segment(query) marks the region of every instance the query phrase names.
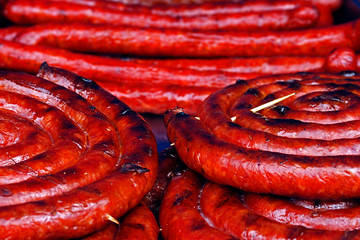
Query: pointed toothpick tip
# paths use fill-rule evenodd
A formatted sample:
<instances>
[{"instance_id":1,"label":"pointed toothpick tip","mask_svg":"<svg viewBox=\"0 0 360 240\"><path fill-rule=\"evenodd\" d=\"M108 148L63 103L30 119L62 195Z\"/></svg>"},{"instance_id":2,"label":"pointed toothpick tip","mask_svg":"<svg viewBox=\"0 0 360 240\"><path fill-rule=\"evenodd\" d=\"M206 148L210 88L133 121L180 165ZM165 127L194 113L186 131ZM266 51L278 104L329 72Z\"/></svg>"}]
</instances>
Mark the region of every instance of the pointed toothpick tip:
<instances>
[{"instance_id":1,"label":"pointed toothpick tip","mask_svg":"<svg viewBox=\"0 0 360 240\"><path fill-rule=\"evenodd\" d=\"M295 95L295 93L292 93L290 94L280 98L278 98L266 103L251 109L249 110L254 113L255 113L259 111L272 106L288 98L290 98L290 97Z\"/></svg>"},{"instance_id":2,"label":"pointed toothpick tip","mask_svg":"<svg viewBox=\"0 0 360 240\"><path fill-rule=\"evenodd\" d=\"M110 221L118 225L120 224L118 220L113 217L109 214L106 214L106 218Z\"/></svg>"}]
</instances>

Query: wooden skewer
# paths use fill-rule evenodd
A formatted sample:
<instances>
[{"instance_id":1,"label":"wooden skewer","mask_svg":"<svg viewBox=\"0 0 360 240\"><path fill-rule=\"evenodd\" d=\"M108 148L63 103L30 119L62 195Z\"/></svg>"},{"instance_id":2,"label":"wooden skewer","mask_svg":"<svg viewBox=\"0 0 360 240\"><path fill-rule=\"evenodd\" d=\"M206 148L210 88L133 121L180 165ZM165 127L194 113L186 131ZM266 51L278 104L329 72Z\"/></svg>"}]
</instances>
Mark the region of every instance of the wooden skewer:
<instances>
[{"instance_id":1,"label":"wooden skewer","mask_svg":"<svg viewBox=\"0 0 360 240\"><path fill-rule=\"evenodd\" d=\"M255 113L259 111L274 105L290 97L295 95L295 93L292 93L290 94L280 98L278 98L266 103L251 109L249 110L254 113Z\"/></svg>"},{"instance_id":2,"label":"wooden skewer","mask_svg":"<svg viewBox=\"0 0 360 240\"><path fill-rule=\"evenodd\" d=\"M118 225L120 224L118 220L113 217L109 214L106 214L107 219L112 222Z\"/></svg>"},{"instance_id":3,"label":"wooden skewer","mask_svg":"<svg viewBox=\"0 0 360 240\"><path fill-rule=\"evenodd\" d=\"M259 111L272 106L290 97L295 95L297 93L292 93L290 94L280 98L278 98L264 104L258 106L251 109L249 110L254 113L255 113ZM233 123L235 121L237 117L235 116L230 118Z\"/></svg>"}]
</instances>

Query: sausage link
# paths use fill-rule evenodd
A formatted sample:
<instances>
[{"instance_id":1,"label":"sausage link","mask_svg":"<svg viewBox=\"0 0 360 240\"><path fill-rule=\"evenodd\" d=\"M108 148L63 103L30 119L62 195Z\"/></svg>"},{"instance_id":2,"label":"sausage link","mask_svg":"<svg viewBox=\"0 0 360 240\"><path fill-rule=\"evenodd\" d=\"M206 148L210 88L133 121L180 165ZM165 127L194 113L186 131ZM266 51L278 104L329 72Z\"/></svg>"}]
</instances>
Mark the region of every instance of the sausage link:
<instances>
[{"instance_id":1,"label":"sausage link","mask_svg":"<svg viewBox=\"0 0 360 240\"><path fill-rule=\"evenodd\" d=\"M289 225L295 225L315 229L337 231L350 231L360 229L359 220L359 205L353 200L343 201L328 204L325 202L317 201L313 201L313 205L312 208L303 207L297 204L291 199L279 198L275 196L265 195L259 195L247 193L244 196L244 203L247 208L256 213L269 219ZM331 208L331 204L336 208L334 209L327 209L320 206L323 204L329 208Z\"/></svg>"},{"instance_id":2,"label":"sausage link","mask_svg":"<svg viewBox=\"0 0 360 240\"><path fill-rule=\"evenodd\" d=\"M131 85L124 85L109 83L100 83L102 87L103 87L129 105L134 111L158 114L162 115L169 109L180 106L185 109L187 109L189 113L195 114L199 105L212 93L218 90L217 88L200 87L182 86L173 85L167 86L157 86L145 84Z\"/></svg>"},{"instance_id":3,"label":"sausage link","mask_svg":"<svg viewBox=\"0 0 360 240\"><path fill-rule=\"evenodd\" d=\"M199 116L211 131L215 133L218 137L241 147L281 153L308 156L358 155L359 153L356 147L358 139L358 134L352 135L351 130L347 131L346 126L352 125L352 121L358 121L356 110L358 103L358 75L353 79L338 75L339 79L325 78L313 79L315 75L301 75L293 75L293 81L283 82L280 76L278 82L251 87L257 85L256 79L249 82L243 82L211 96L207 100L200 109ZM259 114L252 113L250 109L269 101L292 93L296 93L296 95L283 102L275 108L266 109ZM229 120L227 113L236 117L235 124ZM250 125L253 120L259 127L259 132ZM337 130L330 133L326 133L331 127ZM245 122L248 126L241 127L241 122ZM314 135L320 132L325 131L319 136ZM307 125L313 125L307 130ZM326 135L324 139L317 138ZM289 132L285 127L289 125ZM302 78L304 81L295 81ZM328 127L323 124L330 124ZM218 111L222 111L221 116ZM225 98L222 96L230 96Z\"/></svg>"},{"instance_id":4,"label":"sausage link","mask_svg":"<svg viewBox=\"0 0 360 240\"><path fill-rule=\"evenodd\" d=\"M159 227L157 222L152 212L144 204L140 204L137 208L133 210L124 217L120 224L120 236L122 236L117 239L140 239L157 240L159 235Z\"/></svg>"},{"instance_id":5,"label":"sausage link","mask_svg":"<svg viewBox=\"0 0 360 240\"><path fill-rule=\"evenodd\" d=\"M279 223L266 218L247 208L242 199L243 197L241 192L237 192L232 189L214 183L208 182L204 187L199 200L199 208L205 218L215 226L236 236L243 239L352 239L352 237L358 237L359 233L356 231L351 232L346 230L344 231L333 231L319 230L301 227L296 225Z\"/></svg>"},{"instance_id":6,"label":"sausage link","mask_svg":"<svg viewBox=\"0 0 360 240\"><path fill-rule=\"evenodd\" d=\"M197 107L206 97L220 88L232 83L237 79L245 79L266 74L270 74L314 70L319 71L328 57L268 57L225 59L171 59L163 60L153 59L149 60L139 59L119 59L71 52L66 50L52 48L44 46L29 46L0 39L0 68L35 73L44 60L51 65L63 68L98 82L104 88L123 100L134 110L140 112L150 112L162 115L166 110L179 106L183 107L188 113L195 114ZM345 66L337 66L333 71L347 68ZM207 87L212 84L219 87ZM225 71L234 72L228 75ZM194 87L199 84L204 87ZM335 56L348 56L336 54ZM227 65L229 69L223 68ZM189 68L194 70L184 70Z\"/></svg>"},{"instance_id":7,"label":"sausage link","mask_svg":"<svg viewBox=\"0 0 360 240\"><path fill-rule=\"evenodd\" d=\"M0 40L0 68L35 73L44 61L52 65L63 68L76 73L87 78L95 80L104 88L129 105L134 111L143 112L149 112L157 114L162 114L168 109L178 106L182 106L190 112L195 113L198 105L210 94L220 88L208 87L205 79L214 77L214 83L217 77L221 81L221 71L215 70L211 72L202 72L199 70L190 71L176 70L166 66L155 68L149 63L140 64L136 63L132 63L126 60L108 58L90 55L74 53L64 50L40 46L28 46L7 41ZM204 86L200 87L192 86L193 78L197 75L198 84L203 81ZM176 80L173 82L169 81L170 78ZM194 73L186 76L185 73ZM239 76L245 77L242 73ZM232 78L227 80L232 82ZM218 74L215 73L220 73L220 79ZM227 84L226 80L223 84Z\"/></svg>"},{"instance_id":8,"label":"sausage link","mask_svg":"<svg viewBox=\"0 0 360 240\"><path fill-rule=\"evenodd\" d=\"M343 71L358 71L360 67L359 63L360 55L356 55L354 51L348 48L336 48L325 57L291 56L256 57L250 58L239 58L195 59L184 58L176 59L152 59L128 58L128 61L131 61L141 65L144 64L148 64L153 66L177 68L188 68L203 71L209 71L219 70L228 72L247 73L260 73L268 75L275 74L293 73L300 72L308 72L323 71L337 73Z\"/></svg>"},{"instance_id":9,"label":"sausage link","mask_svg":"<svg viewBox=\"0 0 360 240\"><path fill-rule=\"evenodd\" d=\"M119 226L114 224L115 223L110 223L103 229L99 230L84 237L79 239L86 240L115 240L118 235L119 230Z\"/></svg>"},{"instance_id":10,"label":"sausage link","mask_svg":"<svg viewBox=\"0 0 360 240\"><path fill-rule=\"evenodd\" d=\"M104 24L119 25L137 27L160 28L172 28L188 30L231 30L235 31L274 30L284 30L310 28L316 25L320 16L319 12L316 6L307 4L303 4L296 8L287 10L279 10L259 12L230 13L218 14L214 15L186 16L162 15L152 13L152 11L141 11L135 8L133 11L125 9L121 11L98 6L86 6L66 1L56 1L46 2L39 0L34 1L22 0L13 0L7 3L5 11L6 17L16 24L32 24L50 22L62 22L71 23L75 22L99 24Z\"/></svg>"},{"instance_id":11,"label":"sausage link","mask_svg":"<svg viewBox=\"0 0 360 240\"><path fill-rule=\"evenodd\" d=\"M83 0L77 0L73 1L69 0L60 0L66 2L71 2L90 7L102 8L107 9L111 9L119 11L136 12L147 14L153 14L165 16L188 17L192 17L204 15L232 14L237 13L260 12L266 12L284 10L292 10L305 5L311 6L310 2L291 0L287 1L281 0L263 0L241 1L227 1L217 2L205 1L196 3L168 4L155 4L150 7L142 4L136 4L126 3L119 1ZM18 0L15 0L14 5L18 4ZM59 0L50 0L57 3ZM12 6L12 1L8 4Z\"/></svg>"},{"instance_id":12,"label":"sausage link","mask_svg":"<svg viewBox=\"0 0 360 240\"><path fill-rule=\"evenodd\" d=\"M172 147L168 147L170 148L165 149L159 153L159 166L158 175L155 183L153 187L149 193L144 197L143 201L146 206L157 216L159 211L160 204L163 198L165 190L172 178L178 174L185 169L185 165L181 161L178 156L175 149Z\"/></svg>"},{"instance_id":13,"label":"sausage link","mask_svg":"<svg viewBox=\"0 0 360 240\"><path fill-rule=\"evenodd\" d=\"M218 84L221 88L234 82L234 79L247 79L263 75L321 70L326 61L329 66L325 69L330 69L331 62L337 61L337 67L332 71L334 72L346 69L349 64L345 66L339 66L344 61L348 61L347 55L342 56L338 50L331 54L333 60L325 60L331 56L323 57L305 57L301 56L291 57L266 57L244 58L200 59L126 59L112 58L86 54L75 53L64 50L40 46L30 46L4 40L0 40L1 57L0 66L1 68L35 73L43 62L69 70L87 78L95 80L98 82L115 82L121 80L122 83L141 83L145 82L160 85L167 85L206 86ZM348 69L349 70L355 70L359 69L360 64L355 63L357 69ZM342 49L341 52L350 51L350 49ZM184 69L192 69L197 71L182 70ZM232 74L227 74L222 72L232 72ZM356 56L356 62L360 57ZM173 81L169 81L170 77ZM342 61L339 60L341 56Z\"/></svg>"},{"instance_id":14,"label":"sausage link","mask_svg":"<svg viewBox=\"0 0 360 240\"><path fill-rule=\"evenodd\" d=\"M148 6L165 5L170 5L170 6L174 4L176 5L183 4L195 4L210 3L214 2L215 3L220 2L218 1L223 2L220 0L140 0L142 1L136 0L117 0L113 1L113 0L108 1L108 0L104 1L92 0L73 0L78 3L86 5L92 5L97 4L97 2L108 4L110 4L114 6L121 6L122 4L129 5ZM228 1L231 2L241 2L244 0L231 0L233 1Z\"/></svg>"},{"instance_id":15,"label":"sausage link","mask_svg":"<svg viewBox=\"0 0 360 240\"><path fill-rule=\"evenodd\" d=\"M78 95L41 80L31 75L3 72L1 75L1 90L24 95L37 99L54 107L58 104L58 108L65 113L67 117L78 124L82 131L86 131L86 135L87 144L80 148L76 146L76 142L72 143L66 153L74 149L78 157L67 159L65 156L58 159L66 162L56 164L53 159L53 169L49 169L41 173L44 166L44 160L51 157L46 152L36 157L29 167L33 166L34 170L31 176L36 176L27 180L8 185L3 186L5 194L0 195L0 206L4 206L39 200L60 194L85 185L108 174L116 165L119 152L118 142L116 140L116 130L107 122L106 118L97 111L90 111L90 105L83 99L79 99ZM13 99L14 94L12 94L11 99L4 107L10 109L17 109L13 106L19 104L19 115L21 115L21 104L28 105L32 105L37 104L29 98L25 99ZM49 150L49 154L56 157L58 153L53 151L66 147L66 143L71 143L71 137L69 141L63 142ZM57 114L52 119L49 113L48 118L43 120L44 124L50 124L46 121L56 121ZM62 131L73 128L73 125L64 125ZM108 129L108 132L100 134L97 128L104 129ZM59 169L55 167L58 167L70 165L66 161L74 163L64 169ZM23 117L27 117L31 111L25 111ZM44 110L51 113L52 107ZM26 167L26 163L22 163L22 167ZM33 109L39 112L42 109ZM91 164L94 168L89 168ZM85 110L81 111L80 107ZM37 158L41 158L40 162ZM10 174L7 178L11 178ZM62 135L67 134L63 132Z\"/></svg>"},{"instance_id":16,"label":"sausage link","mask_svg":"<svg viewBox=\"0 0 360 240\"><path fill-rule=\"evenodd\" d=\"M341 0L312 0L310 1L317 5L321 5L327 7L328 7L332 10L336 10L340 8L343 3L343 1Z\"/></svg>"},{"instance_id":17,"label":"sausage link","mask_svg":"<svg viewBox=\"0 0 360 240\"><path fill-rule=\"evenodd\" d=\"M130 239L158 239L159 229L157 221L160 204L163 198L165 190L171 179L185 168L184 166L178 157L174 148L170 147L165 149L159 153L159 169L156 181L151 190L143 199L139 206L129 212L129 213L119 220L120 225L118 225L111 223L104 229L85 237L84 240L98 240Z\"/></svg>"},{"instance_id":18,"label":"sausage link","mask_svg":"<svg viewBox=\"0 0 360 240\"><path fill-rule=\"evenodd\" d=\"M139 64L150 64L161 67L184 68L189 68L201 71L209 71L219 70L228 72L249 73L253 73L255 72L267 74L293 73L319 70L323 67L325 61L324 57L291 56L287 57L283 56L276 56L274 57L264 57L242 58L227 58L205 59L204 58L198 59L183 58L177 59L154 59L134 58L130 58L129 61L133 61Z\"/></svg>"},{"instance_id":19,"label":"sausage link","mask_svg":"<svg viewBox=\"0 0 360 240\"><path fill-rule=\"evenodd\" d=\"M166 239L228 239L226 240L234 239L231 235L224 233L208 225L197 209L198 200L198 196L200 193L200 188L202 180L193 173L187 170L185 173L173 178L166 190L164 198L161 204L159 220L162 231L161 232L163 238Z\"/></svg>"},{"instance_id":20,"label":"sausage link","mask_svg":"<svg viewBox=\"0 0 360 240\"><path fill-rule=\"evenodd\" d=\"M165 196L160 209L160 222L164 239L268 239L355 239L359 235L357 231L347 232L349 231L325 231L309 229L302 227L289 225L275 222L265 218L246 208L242 202L242 193L233 189L210 182L207 182L192 171L185 171L171 181L166 191Z\"/></svg>"},{"instance_id":21,"label":"sausage link","mask_svg":"<svg viewBox=\"0 0 360 240\"><path fill-rule=\"evenodd\" d=\"M335 73L343 71L354 71L358 70L357 64L358 60L358 58L355 53L355 52L350 49L346 48L336 48L326 57L324 65L324 70L328 72L331 72Z\"/></svg>"},{"instance_id":22,"label":"sausage link","mask_svg":"<svg viewBox=\"0 0 360 240\"><path fill-rule=\"evenodd\" d=\"M204 71L182 68L175 69L171 67L163 66L156 67L149 63L144 62L143 64L125 60L95 56L94 55L74 53L59 49L40 46L29 46L4 40L0 40L2 52L0 56L1 58L0 67L7 69L26 71L31 73L35 72L44 61L59 67L75 72L80 75L94 80L100 83L104 82L118 84L130 84L134 85L147 83L151 85L164 86L169 86L173 85L180 86L187 86L215 88L218 89L235 82L238 78L245 79L250 79L259 76L265 75L265 73L234 73L218 70Z\"/></svg>"},{"instance_id":23,"label":"sausage link","mask_svg":"<svg viewBox=\"0 0 360 240\"><path fill-rule=\"evenodd\" d=\"M140 5L151 6L164 5L167 9L167 5L171 6L172 4L179 5L183 4L188 5L191 10L192 4L201 5L205 3L209 4L222 4L224 1L222 0L141 0L143 1L135 0L117 0L115 1L111 0L107 0L105 4L114 4L114 6L124 4L134 5L135 4ZM252 7L249 9L256 10L258 6L261 9L263 9L265 3L271 3L265 6L271 5L269 6L274 5L278 7L286 7L288 2L293 2L291 1L269 1L259 0L261 1L253 0L249 1L239 0L226 1L226 2L233 3L239 3ZM313 4L324 6L334 10L338 9L342 5L343 1L341 0L311 0L310 2L315 3ZM94 4L100 0L76 0L76 2L84 4ZM279 6L277 6L277 2L280 2ZM251 6L255 5L255 9ZM298 0L294 2L299 2Z\"/></svg>"},{"instance_id":24,"label":"sausage link","mask_svg":"<svg viewBox=\"0 0 360 240\"><path fill-rule=\"evenodd\" d=\"M268 96L265 102L277 97L274 93L273 97L268 92L263 96L262 89L270 91L275 90L280 93L279 88L297 92L299 96L297 102L305 104L297 111L292 110L291 103L297 101L289 98L276 107L260 112L264 119L269 119L269 125L279 123L279 135L288 130L280 127L283 122L292 125L307 119L313 124L328 124L327 121L338 121L338 123L350 121L357 121L356 106L353 102L357 103L358 75L345 71L344 75L320 74L307 74L287 75L259 78L245 82L241 81L234 85L229 86L211 95L200 105L199 112L200 121L188 115L180 109L169 110L164 116L170 142L174 143L179 155L188 167L202 174L209 179L222 184L227 184L247 191L261 193L270 193L287 196L316 199L340 199L358 197L358 190L354 189L357 184L359 167L356 159L358 155L355 142L359 140L358 135L349 132L348 138L343 138L346 132L341 125L334 125L332 131L340 136L334 135L335 140L330 140L282 137L243 127L230 119L234 115L238 120L246 116L232 113L249 111L253 106L243 100L251 100ZM301 87L312 89L317 86L322 92L301 96ZM301 113L301 108L309 107L316 109L312 112L303 111L304 119L290 120ZM258 114L250 113L249 123L257 119ZM328 106L334 106L337 111L328 112ZM264 111L275 112L276 116L270 116ZM292 154L284 154L291 148ZM278 147L269 148L276 143ZM322 86L327 86L326 92ZM338 103L340 108L336 109ZM310 120L313 113L313 120Z\"/></svg>"},{"instance_id":25,"label":"sausage link","mask_svg":"<svg viewBox=\"0 0 360 240\"><path fill-rule=\"evenodd\" d=\"M207 96L225 85L233 83L234 79L247 79L255 75L282 72L287 68L291 71L307 71L309 66L305 63L309 58L314 67L319 69L324 62L324 57L278 57L243 59L235 59L233 64L237 64L233 68L239 69L240 73L226 77L218 68L228 63L231 59L193 60L188 59L180 60L171 60L154 62L150 60L123 60L69 52L69 51L39 46L28 46L12 42L0 40L1 58L0 68L31 72L36 72L40 64L45 61L52 65L67 69L85 77L96 80L103 87L122 99L132 107L135 111L162 114L168 109L180 106L193 115L196 110L196 106ZM196 85L208 86L212 82L219 86L215 88L203 87L190 87ZM253 71L258 73L241 73L250 64L257 64L253 67L248 67L249 71ZM198 71L183 70L181 68L194 68ZM149 82L152 86L144 85L143 82ZM159 87L164 84L171 84L171 86ZM110 83L121 80L121 84ZM178 85L188 85L182 88ZM228 80L220 81L224 77ZM174 80L169 83L168 78ZM137 97L139 93L143 97ZM298 60L300 65L296 65ZM208 69L212 71L203 71Z\"/></svg>"},{"instance_id":26,"label":"sausage link","mask_svg":"<svg viewBox=\"0 0 360 240\"><path fill-rule=\"evenodd\" d=\"M39 76L60 82L65 86L81 93L82 97L56 84L29 75L17 73L1 73L2 79L2 88L40 99L46 99L47 103L61 109L70 116L76 118L76 122L82 130L86 129L88 136L94 136L87 139L89 147L85 151L94 151L93 155L85 153L80 156L88 160L88 162L84 161L76 168L72 166L55 174L45 176L37 179L44 181L44 186L31 185L19 190L28 191L30 187L43 189L41 193L46 197L41 200L26 202L9 206L0 207L0 235L6 239L43 239L66 238L78 238L100 229L108 223L107 216L109 215L118 218L137 205L150 189L155 180L157 169L157 153L155 139L148 126L140 116L131 110L123 103L113 96L106 92L93 82L61 69L52 68L45 64L41 68ZM6 190L13 185L4 185L1 198L11 197L12 192ZM65 192L47 192L46 186L53 185L55 189L66 190ZM114 159L112 169L103 164L110 159ZM85 128L88 121L89 128ZM29 180L33 181L38 178L33 178ZM66 101L61 100L66 96ZM46 162L42 163L46 168Z\"/></svg>"},{"instance_id":27,"label":"sausage link","mask_svg":"<svg viewBox=\"0 0 360 240\"><path fill-rule=\"evenodd\" d=\"M0 158L0 166L3 167L11 165L22 162L28 160L32 157L37 155L48 149L52 145L52 141L51 137L38 126L30 122L23 118L13 116L4 112L1 112L0 121L0 126L2 133L1 139ZM7 98L9 98L8 92L0 91L1 95L1 100L5 102ZM38 139L38 141L34 142L34 137ZM14 128L18 131L13 131Z\"/></svg>"},{"instance_id":28,"label":"sausage link","mask_svg":"<svg viewBox=\"0 0 360 240\"><path fill-rule=\"evenodd\" d=\"M18 28L8 35L1 33L7 40L11 40L30 45L43 45L54 46L76 51L134 55L142 56L193 57L208 57L212 58L225 57L231 57L276 56L280 55L295 56L299 55L318 56L325 56L333 49L339 47L347 47L357 52L360 48L358 44L360 21L354 21L348 23L327 27L288 31L266 32L261 31L245 32L224 31L220 32L190 31L171 29L139 28L118 26L77 24L46 24L29 27Z\"/></svg>"},{"instance_id":29,"label":"sausage link","mask_svg":"<svg viewBox=\"0 0 360 240\"><path fill-rule=\"evenodd\" d=\"M145 205L141 203L137 207L133 209L122 218L120 220L120 225L115 225L114 223L110 223L105 229L101 230L83 238L83 240L117 240L136 239L153 240L157 240L159 235L159 227L157 222L152 212Z\"/></svg>"},{"instance_id":30,"label":"sausage link","mask_svg":"<svg viewBox=\"0 0 360 240\"><path fill-rule=\"evenodd\" d=\"M11 124L9 127L10 135L16 129L21 135L17 137L17 142L2 147L0 151L1 160L0 177L0 184L3 185L21 182L36 176L40 177L45 175L52 174L71 166L76 162L87 146L86 141L87 136L79 128L76 124L63 113L55 108L25 96L20 95L15 93L1 90L1 109L10 109L16 116L9 116L2 112L2 118L11 120ZM14 197L3 196L2 201L8 201ZM10 188L6 188L6 192L11 192L16 195ZM44 170L43 162L47 161L47 166ZM5 129L2 128L4 136L6 134Z\"/></svg>"}]
</instances>

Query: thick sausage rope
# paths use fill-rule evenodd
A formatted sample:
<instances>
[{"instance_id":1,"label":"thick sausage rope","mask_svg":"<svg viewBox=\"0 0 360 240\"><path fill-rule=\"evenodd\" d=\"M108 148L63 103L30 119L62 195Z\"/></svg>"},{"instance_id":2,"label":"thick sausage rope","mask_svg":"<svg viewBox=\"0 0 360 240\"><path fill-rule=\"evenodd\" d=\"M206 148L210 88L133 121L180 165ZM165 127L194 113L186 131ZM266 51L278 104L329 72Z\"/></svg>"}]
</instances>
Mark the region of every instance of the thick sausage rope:
<instances>
[{"instance_id":1,"label":"thick sausage rope","mask_svg":"<svg viewBox=\"0 0 360 240\"><path fill-rule=\"evenodd\" d=\"M6 239L39 239L72 238L80 237L102 228L109 222L109 216L118 218L137 205L151 188L157 174L157 151L155 139L149 128L140 115L134 112L123 103L91 81L61 69L53 68L44 63L37 77L27 74L7 72L0 72L1 97L1 111L4 116L10 115L14 126L18 126L20 122L27 122L22 126L11 129L9 133L19 133L32 138L39 151L35 156L24 156L17 158L14 154L9 156L1 170L9 174L2 177L0 200L0 236ZM14 145L21 146L21 142L10 142L6 147ZM9 165L9 160L13 159L14 163ZM32 132L22 134L23 130ZM14 173L18 180L13 179ZM40 145L45 144L45 150ZM45 132L46 138L42 137Z\"/></svg>"},{"instance_id":2,"label":"thick sausage rope","mask_svg":"<svg viewBox=\"0 0 360 240\"><path fill-rule=\"evenodd\" d=\"M160 222L164 239L225 239L229 240L238 239L305 239L309 240L316 239L338 240L343 239L356 239L360 236L358 231L351 231L347 230L343 231L323 230L308 228L294 224L275 221L261 215L249 209L243 201L243 192L221 185L212 182L208 182L197 174L189 170L184 172L173 178L166 191L160 210ZM269 208L275 207L271 204Z\"/></svg>"},{"instance_id":3,"label":"thick sausage rope","mask_svg":"<svg viewBox=\"0 0 360 240\"><path fill-rule=\"evenodd\" d=\"M239 81L209 96L200 106L198 113L198 119L185 113L180 109L169 110L165 116L169 139L175 146L182 160L192 169L200 173L209 179L222 184L227 184L250 192L269 193L287 196L316 199L339 199L359 197L360 165L358 161L360 141L358 128L359 118L359 76L354 72L345 72L341 74L314 74L308 73L263 77L247 81ZM251 109L262 104L292 93L296 94L269 108L253 113Z\"/></svg>"}]
</instances>

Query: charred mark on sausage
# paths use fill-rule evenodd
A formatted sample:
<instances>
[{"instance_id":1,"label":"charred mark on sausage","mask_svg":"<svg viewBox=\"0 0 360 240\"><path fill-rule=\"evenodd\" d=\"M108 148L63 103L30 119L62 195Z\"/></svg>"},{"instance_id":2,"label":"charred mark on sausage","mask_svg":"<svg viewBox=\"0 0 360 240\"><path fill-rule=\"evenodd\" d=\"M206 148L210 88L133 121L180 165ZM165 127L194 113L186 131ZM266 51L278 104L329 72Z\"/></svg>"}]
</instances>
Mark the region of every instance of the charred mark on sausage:
<instances>
[{"instance_id":1,"label":"charred mark on sausage","mask_svg":"<svg viewBox=\"0 0 360 240\"><path fill-rule=\"evenodd\" d=\"M130 162L126 163L121 167L121 172L125 173L130 172L136 172L141 174L142 173L150 172L149 171L149 169L141 167L137 165Z\"/></svg>"},{"instance_id":2,"label":"charred mark on sausage","mask_svg":"<svg viewBox=\"0 0 360 240\"><path fill-rule=\"evenodd\" d=\"M176 195L176 198L172 205L173 207L178 205L182 203L182 202L193 194L192 192L188 190L185 190L180 193Z\"/></svg>"},{"instance_id":3,"label":"charred mark on sausage","mask_svg":"<svg viewBox=\"0 0 360 240\"><path fill-rule=\"evenodd\" d=\"M273 109L279 114L282 115L286 115L290 109L289 107L281 105L277 106L276 105Z\"/></svg>"}]
</instances>

